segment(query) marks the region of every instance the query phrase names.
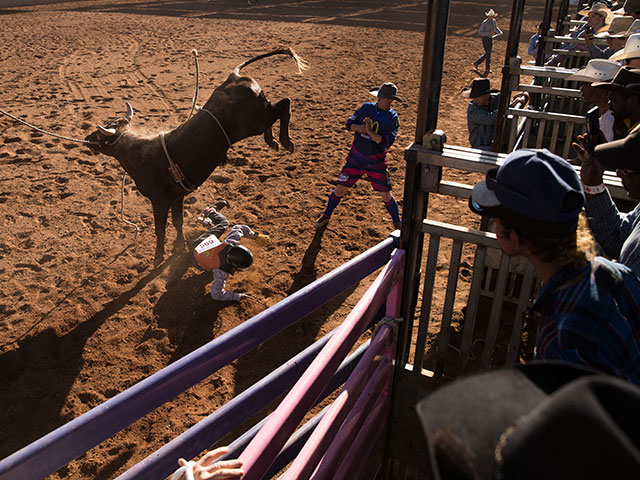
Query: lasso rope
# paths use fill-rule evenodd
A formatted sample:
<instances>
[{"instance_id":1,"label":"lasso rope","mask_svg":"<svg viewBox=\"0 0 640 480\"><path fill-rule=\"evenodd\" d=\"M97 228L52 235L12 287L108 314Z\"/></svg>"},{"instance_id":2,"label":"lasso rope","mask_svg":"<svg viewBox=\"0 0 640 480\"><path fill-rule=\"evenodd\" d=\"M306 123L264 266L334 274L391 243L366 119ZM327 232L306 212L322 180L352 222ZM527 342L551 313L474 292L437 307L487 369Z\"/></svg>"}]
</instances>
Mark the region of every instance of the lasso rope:
<instances>
[{"instance_id":1,"label":"lasso rope","mask_svg":"<svg viewBox=\"0 0 640 480\"><path fill-rule=\"evenodd\" d=\"M0 113L1 113L25 125L38 132L49 135L54 137L79 143L88 144L98 144L98 142L89 141L65 136L44 130L29 123L1 109L0 108Z\"/></svg>"},{"instance_id":2,"label":"lasso rope","mask_svg":"<svg viewBox=\"0 0 640 480\"><path fill-rule=\"evenodd\" d=\"M195 67L195 91L193 99L192 104L191 110L187 119L187 121L190 119L196 107L199 90L199 72L198 53L196 49L192 49L191 53L194 55Z\"/></svg>"}]
</instances>

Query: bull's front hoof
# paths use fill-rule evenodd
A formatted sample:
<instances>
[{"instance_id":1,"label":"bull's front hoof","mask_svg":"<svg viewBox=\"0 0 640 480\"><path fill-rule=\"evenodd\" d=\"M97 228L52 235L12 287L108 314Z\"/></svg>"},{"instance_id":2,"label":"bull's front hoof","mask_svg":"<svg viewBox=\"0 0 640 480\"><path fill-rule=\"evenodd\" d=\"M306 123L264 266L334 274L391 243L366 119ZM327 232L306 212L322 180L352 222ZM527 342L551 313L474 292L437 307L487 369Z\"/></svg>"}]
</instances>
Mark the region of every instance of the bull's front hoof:
<instances>
[{"instance_id":1,"label":"bull's front hoof","mask_svg":"<svg viewBox=\"0 0 640 480\"><path fill-rule=\"evenodd\" d=\"M275 151L279 151L279 144L277 142L273 141L273 142L268 143L269 147Z\"/></svg>"},{"instance_id":2,"label":"bull's front hoof","mask_svg":"<svg viewBox=\"0 0 640 480\"><path fill-rule=\"evenodd\" d=\"M178 255L181 254L185 253L186 249L186 242L184 241L176 241L174 244L173 249L173 253Z\"/></svg>"}]
</instances>

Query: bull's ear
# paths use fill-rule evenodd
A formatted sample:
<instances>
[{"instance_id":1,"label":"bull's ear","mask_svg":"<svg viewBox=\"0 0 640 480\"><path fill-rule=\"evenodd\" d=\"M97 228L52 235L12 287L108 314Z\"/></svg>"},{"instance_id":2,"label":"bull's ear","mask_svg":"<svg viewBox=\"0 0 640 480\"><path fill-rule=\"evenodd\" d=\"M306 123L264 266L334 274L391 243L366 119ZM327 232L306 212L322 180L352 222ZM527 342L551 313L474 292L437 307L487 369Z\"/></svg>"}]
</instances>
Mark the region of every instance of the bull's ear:
<instances>
[{"instance_id":1,"label":"bull's ear","mask_svg":"<svg viewBox=\"0 0 640 480\"><path fill-rule=\"evenodd\" d=\"M99 132L106 136L112 136L116 134L116 129L112 128L106 128L100 125L97 125L97 128Z\"/></svg>"},{"instance_id":2,"label":"bull's ear","mask_svg":"<svg viewBox=\"0 0 640 480\"><path fill-rule=\"evenodd\" d=\"M134 111L132 106L127 102L126 105L126 113L125 117L127 121L130 121L132 118L134 114Z\"/></svg>"}]
</instances>

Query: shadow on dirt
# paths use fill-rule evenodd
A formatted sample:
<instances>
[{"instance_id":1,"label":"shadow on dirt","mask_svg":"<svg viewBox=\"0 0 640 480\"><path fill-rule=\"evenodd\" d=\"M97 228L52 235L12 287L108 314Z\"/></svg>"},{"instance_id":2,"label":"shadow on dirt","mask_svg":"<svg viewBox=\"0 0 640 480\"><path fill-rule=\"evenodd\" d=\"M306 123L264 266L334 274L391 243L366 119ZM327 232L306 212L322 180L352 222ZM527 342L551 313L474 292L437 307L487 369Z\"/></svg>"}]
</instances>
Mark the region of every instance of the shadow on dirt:
<instances>
[{"instance_id":1,"label":"shadow on dirt","mask_svg":"<svg viewBox=\"0 0 640 480\"><path fill-rule=\"evenodd\" d=\"M141 3L135 1L93 5L79 4L61 7L65 10L119 13L138 15L152 15L208 19L216 19L275 22L305 23L424 32L427 12L427 1L420 1L389 2L381 0L373 0L365 2L361 0L310 0L293 2L289 0L260 0L252 5L240 0L211 0L207 2L196 2L192 0L176 0L164 2L157 0ZM477 27L485 17L486 3L471 1L457 1L452 3L448 20L448 27L456 30L457 35L477 37ZM541 18L545 7L541 4L527 5L527 18ZM501 29L507 33L509 12L504 9L500 13L502 21ZM477 25L472 28L467 27L477 21Z\"/></svg>"},{"instance_id":2,"label":"shadow on dirt","mask_svg":"<svg viewBox=\"0 0 640 480\"><path fill-rule=\"evenodd\" d=\"M76 378L84 365L83 353L87 341L105 321L117 313L146 286L161 274L165 267L161 266L144 276L130 289L104 305L102 309L88 319L62 335L49 328L28 337L24 335L17 342L18 347L0 355L0 383L3 392L0 402L0 408L5 413L0 424L0 436L3 440L0 450L1 459L72 419L72 415L66 412L65 405L71 386L77 381L83 382L87 379ZM77 395L81 402L92 405L102 401L89 391ZM102 271L85 278L81 286L100 275ZM58 304L64 302L80 286L65 296ZM124 255L128 247L115 258ZM119 393L115 390L106 395Z\"/></svg>"}]
</instances>

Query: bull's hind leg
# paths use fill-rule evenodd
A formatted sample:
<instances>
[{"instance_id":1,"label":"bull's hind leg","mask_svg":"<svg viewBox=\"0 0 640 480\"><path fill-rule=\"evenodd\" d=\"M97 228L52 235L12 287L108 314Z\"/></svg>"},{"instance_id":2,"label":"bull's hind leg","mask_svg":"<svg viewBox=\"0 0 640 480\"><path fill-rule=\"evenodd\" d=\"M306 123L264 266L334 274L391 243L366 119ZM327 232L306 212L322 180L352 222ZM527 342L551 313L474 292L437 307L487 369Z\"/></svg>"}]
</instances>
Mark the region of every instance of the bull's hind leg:
<instances>
[{"instance_id":1,"label":"bull's hind leg","mask_svg":"<svg viewBox=\"0 0 640 480\"><path fill-rule=\"evenodd\" d=\"M271 126L267 127L264 133L264 137L265 141L270 147L276 151L280 150L279 149L279 144L273 139L272 126L270 125Z\"/></svg>"},{"instance_id":2,"label":"bull's hind leg","mask_svg":"<svg viewBox=\"0 0 640 480\"><path fill-rule=\"evenodd\" d=\"M168 202L164 200L152 200L152 205L154 217L156 240L156 247L154 259L154 266L159 266L164 259L164 249L166 225L169 208Z\"/></svg>"},{"instance_id":3,"label":"bull's hind leg","mask_svg":"<svg viewBox=\"0 0 640 480\"><path fill-rule=\"evenodd\" d=\"M171 204L172 221L173 225L176 230L176 239L173 249L174 253L183 253L185 249L185 241L183 233L183 203L184 197L180 197L179 199L174 200Z\"/></svg>"},{"instance_id":4,"label":"bull's hind leg","mask_svg":"<svg viewBox=\"0 0 640 480\"><path fill-rule=\"evenodd\" d=\"M280 127L279 138L280 142L285 149L293 154L294 146L289 136L290 110L290 98L285 98L276 103L273 107L276 119L280 118Z\"/></svg>"}]
</instances>

